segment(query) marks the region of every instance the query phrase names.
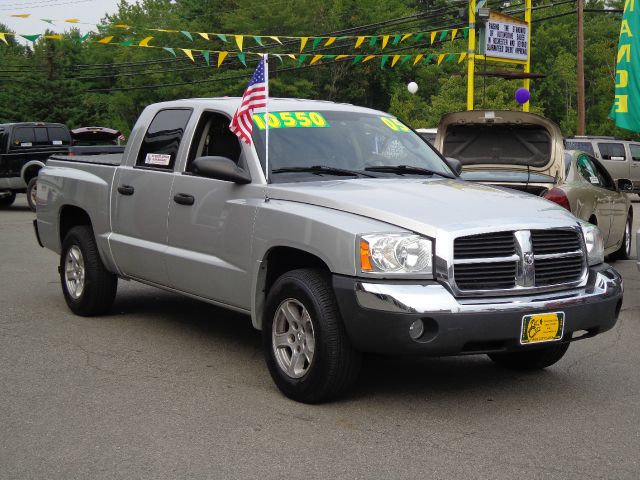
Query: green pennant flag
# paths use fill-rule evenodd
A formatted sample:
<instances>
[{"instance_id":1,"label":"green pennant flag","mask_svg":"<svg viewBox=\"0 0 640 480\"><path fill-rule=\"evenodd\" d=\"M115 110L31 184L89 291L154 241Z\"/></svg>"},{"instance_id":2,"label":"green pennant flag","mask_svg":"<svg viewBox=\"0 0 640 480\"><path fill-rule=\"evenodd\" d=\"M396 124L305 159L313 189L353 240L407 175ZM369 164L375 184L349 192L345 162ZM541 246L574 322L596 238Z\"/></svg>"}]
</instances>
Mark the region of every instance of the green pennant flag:
<instances>
[{"instance_id":1,"label":"green pennant flag","mask_svg":"<svg viewBox=\"0 0 640 480\"><path fill-rule=\"evenodd\" d=\"M53 25L53 20L49 19L42 19L40 20L49 24Z\"/></svg>"},{"instance_id":2,"label":"green pennant flag","mask_svg":"<svg viewBox=\"0 0 640 480\"><path fill-rule=\"evenodd\" d=\"M439 40L441 42L445 40L449 32L448 30L444 30L440 33Z\"/></svg>"},{"instance_id":3,"label":"green pennant flag","mask_svg":"<svg viewBox=\"0 0 640 480\"><path fill-rule=\"evenodd\" d=\"M416 35L415 40L417 42L423 37L425 32L420 32Z\"/></svg>"},{"instance_id":4,"label":"green pennant flag","mask_svg":"<svg viewBox=\"0 0 640 480\"><path fill-rule=\"evenodd\" d=\"M36 34L34 35L19 35L23 38L29 41L34 42L42 36L40 34Z\"/></svg>"},{"instance_id":5,"label":"green pennant flag","mask_svg":"<svg viewBox=\"0 0 640 480\"><path fill-rule=\"evenodd\" d=\"M334 59L338 56L336 55L325 55L324 54L323 59Z\"/></svg>"},{"instance_id":6,"label":"green pennant flag","mask_svg":"<svg viewBox=\"0 0 640 480\"><path fill-rule=\"evenodd\" d=\"M635 10L635 2L628 0L624 4L623 16L621 24L616 61L615 90L614 103L610 112L610 118L614 120L617 127L636 132L640 132L640 65L637 61L640 57L640 17L639 12Z\"/></svg>"},{"instance_id":7,"label":"green pennant flag","mask_svg":"<svg viewBox=\"0 0 640 480\"><path fill-rule=\"evenodd\" d=\"M392 42L392 46L397 46L400 41L400 39L403 37L400 35L396 35L393 40Z\"/></svg>"},{"instance_id":8,"label":"green pennant flag","mask_svg":"<svg viewBox=\"0 0 640 480\"><path fill-rule=\"evenodd\" d=\"M463 34L465 41L468 37L469 30L468 27L467 27L463 29Z\"/></svg>"},{"instance_id":9,"label":"green pennant flag","mask_svg":"<svg viewBox=\"0 0 640 480\"><path fill-rule=\"evenodd\" d=\"M77 41L80 42L84 42L90 37L90 33L85 34L77 38Z\"/></svg>"},{"instance_id":10,"label":"green pennant flag","mask_svg":"<svg viewBox=\"0 0 640 480\"><path fill-rule=\"evenodd\" d=\"M360 62L364 57L364 55L356 55L352 63L352 65L354 65Z\"/></svg>"},{"instance_id":11,"label":"green pennant flag","mask_svg":"<svg viewBox=\"0 0 640 480\"><path fill-rule=\"evenodd\" d=\"M445 58L444 63L446 63L453 60L456 56L456 54L455 53L451 53Z\"/></svg>"},{"instance_id":12,"label":"green pennant flag","mask_svg":"<svg viewBox=\"0 0 640 480\"><path fill-rule=\"evenodd\" d=\"M122 42L121 41L120 45L123 46L127 47L132 45L137 42L135 42L132 40L126 40Z\"/></svg>"},{"instance_id":13,"label":"green pennant flag","mask_svg":"<svg viewBox=\"0 0 640 480\"><path fill-rule=\"evenodd\" d=\"M301 66L304 62L307 56L306 54L303 54L299 56L298 66Z\"/></svg>"},{"instance_id":14,"label":"green pennant flag","mask_svg":"<svg viewBox=\"0 0 640 480\"><path fill-rule=\"evenodd\" d=\"M369 44L371 46L375 46L375 45L377 41L377 37L373 36L375 37L371 37Z\"/></svg>"},{"instance_id":15,"label":"green pennant flag","mask_svg":"<svg viewBox=\"0 0 640 480\"><path fill-rule=\"evenodd\" d=\"M191 41L193 41L193 37L190 32L186 31L181 31L181 33Z\"/></svg>"},{"instance_id":16,"label":"green pennant flag","mask_svg":"<svg viewBox=\"0 0 640 480\"><path fill-rule=\"evenodd\" d=\"M171 54L175 57L177 56L174 49L169 47L163 47L163 49Z\"/></svg>"},{"instance_id":17,"label":"green pennant flag","mask_svg":"<svg viewBox=\"0 0 640 480\"><path fill-rule=\"evenodd\" d=\"M201 53L204 58L206 62L207 66L210 66L210 52L205 50L206 51L202 51Z\"/></svg>"},{"instance_id":18,"label":"green pennant flag","mask_svg":"<svg viewBox=\"0 0 640 480\"><path fill-rule=\"evenodd\" d=\"M227 43L228 41L226 35L222 34L216 34L216 35L222 42Z\"/></svg>"},{"instance_id":19,"label":"green pennant flag","mask_svg":"<svg viewBox=\"0 0 640 480\"><path fill-rule=\"evenodd\" d=\"M431 63L431 61L435 56L435 54L429 54L424 61L425 64L427 64Z\"/></svg>"},{"instance_id":20,"label":"green pennant flag","mask_svg":"<svg viewBox=\"0 0 640 480\"><path fill-rule=\"evenodd\" d=\"M400 60L400 65L402 65L408 61L412 56L413 55L405 55L401 61Z\"/></svg>"},{"instance_id":21,"label":"green pennant flag","mask_svg":"<svg viewBox=\"0 0 640 480\"><path fill-rule=\"evenodd\" d=\"M237 57L242 64L246 67L247 67L246 60L246 54L241 52L239 53L237 53Z\"/></svg>"},{"instance_id":22,"label":"green pennant flag","mask_svg":"<svg viewBox=\"0 0 640 480\"><path fill-rule=\"evenodd\" d=\"M384 55L381 59L381 69L383 69L388 60L389 56L388 55Z\"/></svg>"},{"instance_id":23,"label":"green pennant flag","mask_svg":"<svg viewBox=\"0 0 640 480\"><path fill-rule=\"evenodd\" d=\"M341 41L346 39L350 37L344 36L340 36L342 37L339 37L335 40L337 41Z\"/></svg>"},{"instance_id":24,"label":"green pennant flag","mask_svg":"<svg viewBox=\"0 0 640 480\"><path fill-rule=\"evenodd\" d=\"M312 50L315 50L320 43L323 39L324 38L319 37L317 38L315 38L312 44Z\"/></svg>"},{"instance_id":25,"label":"green pennant flag","mask_svg":"<svg viewBox=\"0 0 640 480\"><path fill-rule=\"evenodd\" d=\"M254 41L260 46L264 46L263 41L262 43L262 38L259 36L254 36Z\"/></svg>"}]
</instances>

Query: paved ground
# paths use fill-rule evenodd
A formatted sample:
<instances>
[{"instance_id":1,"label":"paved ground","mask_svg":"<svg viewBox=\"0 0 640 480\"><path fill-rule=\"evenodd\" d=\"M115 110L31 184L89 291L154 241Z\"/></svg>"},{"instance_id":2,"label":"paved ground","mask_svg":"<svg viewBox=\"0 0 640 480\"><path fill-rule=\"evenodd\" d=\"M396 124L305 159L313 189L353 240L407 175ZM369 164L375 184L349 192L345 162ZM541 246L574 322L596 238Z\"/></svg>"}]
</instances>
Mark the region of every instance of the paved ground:
<instances>
[{"instance_id":1,"label":"paved ground","mask_svg":"<svg viewBox=\"0 0 640 480\"><path fill-rule=\"evenodd\" d=\"M285 399L272 384L261 356L259 334L252 330L249 319L198 302L136 284L121 282L113 315L100 318L78 318L68 312L58 285L56 255L37 246L29 223L33 217L22 196L17 206L0 212L0 479L77 479L276 478L443 478L552 478L575 479L596 478L635 479L640 477L640 277L633 260L616 264L626 281L626 293L622 316L614 331L574 345L560 363L542 373L518 374L498 369L485 356L439 359L369 357L356 389L347 400L320 406L306 406ZM640 218L640 203L635 203L636 218Z\"/></svg>"}]
</instances>

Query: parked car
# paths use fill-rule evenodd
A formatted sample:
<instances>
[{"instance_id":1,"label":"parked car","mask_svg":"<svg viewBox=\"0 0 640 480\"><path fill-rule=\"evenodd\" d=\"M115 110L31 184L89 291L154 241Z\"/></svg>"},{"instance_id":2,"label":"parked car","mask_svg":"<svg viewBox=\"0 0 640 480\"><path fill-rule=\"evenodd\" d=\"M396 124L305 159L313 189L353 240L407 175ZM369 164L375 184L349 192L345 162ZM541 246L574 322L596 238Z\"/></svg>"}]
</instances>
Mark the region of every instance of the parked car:
<instances>
[{"instance_id":1,"label":"parked car","mask_svg":"<svg viewBox=\"0 0 640 480\"><path fill-rule=\"evenodd\" d=\"M135 280L247 314L262 334L265 359L274 382L285 395L302 402L320 402L342 395L357 377L362 352L440 356L485 353L498 364L515 369L541 369L560 361L571 342L603 333L613 327L623 304L622 277L605 262L600 227L581 221L556 204L523 193L460 181L456 176L460 163L448 162L409 128L387 113L350 105L292 99L271 99L269 106L269 150L267 163L264 114L254 115L252 145L241 143L227 128L241 98L179 100L147 106L136 123L123 157L54 157L40 173L35 231L40 243L60 255L59 271L63 294L69 309L80 316L108 313L116 293L118 278Z\"/></svg>"},{"instance_id":2,"label":"parked car","mask_svg":"<svg viewBox=\"0 0 640 480\"><path fill-rule=\"evenodd\" d=\"M435 142L435 140L437 132L437 128L419 128L415 130L419 135L433 145Z\"/></svg>"},{"instance_id":3,"label":"parked car","mask_svg":"<svg viewBox=\"0 0 640 480\"><path fill-rule=\"evenodd\" d=\"M35 200L36 178L40 169L44 166L47 158L53 154L67 152L71 142L69 131L65 125L56 123L30 122L0 124L0 207L13 205L17 193L27 193L27 199L30 207L35 210Z\"/></svg>"},{"instance_id":4,"label":"parked car","mask_svg":"<svg viewBox=\"0 0 640 480\"><path fill-rule=\"evenodd\" d=\"M441 120L435 146L446 156L458 159L463 165L462 179L525 191L545 198L562 206L581 219L600 226L605 242L605 254L614 259L628 258L631 252L631 242L633 210L626 194L631 182L623 178L616 183L599 161L585 153L574 151L566 151L559 127L549 119L526 112L498 111L472 111L447 114Z\"/></svg>"},{"instance_id":5,"label":"parked car","mask_svg":"<svg viewBox=\"0 0 640 480\"><path fill-rule=\"evenodd\" d=\"M566 148L584 151L599 160L614 179L616 181L620 179L627 179L631 181L630 188L627 192L640 194L640 142L620 140L613 137L587 136L576 136L565 140Z\"/></svg>"},{"instance_id":6,"label":"parked car","mask_svg":"<svg viewBox=\"0 0 640 480\"><path fill-rule=\"evenodd\" d=\"M124 153L124 145L120 144L125 140L125 136L118 130L102 127L80 127L70 131L72 140L72 144L69 150L69 155L96 155L118 153Z\"/></svg>"}]
</instances>

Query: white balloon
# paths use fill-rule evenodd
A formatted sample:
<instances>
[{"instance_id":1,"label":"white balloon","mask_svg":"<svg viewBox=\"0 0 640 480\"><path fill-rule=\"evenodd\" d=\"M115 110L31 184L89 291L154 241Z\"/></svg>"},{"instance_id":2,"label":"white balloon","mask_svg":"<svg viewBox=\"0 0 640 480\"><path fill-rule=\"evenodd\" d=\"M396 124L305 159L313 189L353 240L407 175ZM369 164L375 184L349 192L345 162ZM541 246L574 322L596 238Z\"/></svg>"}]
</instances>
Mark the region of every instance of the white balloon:
<instances>
[{"instance_id":1,"label":"white balloon","mask_svg":"<svg viewBox=\"0 0 640 480\"><path fill-rule=\"evenodd\" d=\"M414 94L418 91L418 87L417 83L413 82L410 82L407 86L408 91L412 94Z\"/></svg>"}]
</instances>

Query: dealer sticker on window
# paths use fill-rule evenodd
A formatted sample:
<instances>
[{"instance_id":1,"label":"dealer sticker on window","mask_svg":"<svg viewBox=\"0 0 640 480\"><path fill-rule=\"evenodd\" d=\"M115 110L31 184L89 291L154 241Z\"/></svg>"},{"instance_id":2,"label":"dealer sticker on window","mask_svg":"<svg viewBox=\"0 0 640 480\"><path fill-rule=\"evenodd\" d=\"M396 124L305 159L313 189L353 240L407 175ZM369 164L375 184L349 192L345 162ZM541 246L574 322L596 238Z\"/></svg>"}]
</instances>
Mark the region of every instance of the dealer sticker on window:
<instances>
[{"instance_id":1,"label":"dealer sticker on window","mask_svg":"<svg viewBox=\"0 0 640 480\"><path fill-rule=\"evenodd\" d=\"M394 118L388 117L380 117L381 121L388 127L392 130L398 132L405 132L403 133L410 132L409 126L408 127L398 120Z\"/></svg>"},{"instance_id":2,"label":"dealer sticker on window","mask_svg":"<svg viewBox=\"0 0 640 480\"><path fill-rule=\"evenodd\" d=\"M305 112L299 111L297 112L270 112L268 115L268 129L293 128L326 128L331 126L319 112ZM265 113L253 114L253 119L259 130L265 130L267 126L265 119Z\"/></svg>"},{"instance_id":3,"label":"dealer sticker on window","mask_svg":"<svg viewBox=\"0 0 640 480\"><path fill-rule=\"evenodd\" d=\"M171 155L165 154L158 154L148 153L145 158L145 164L151 165L168 166L171 160Z\"/></svg>"}]
</instances>

